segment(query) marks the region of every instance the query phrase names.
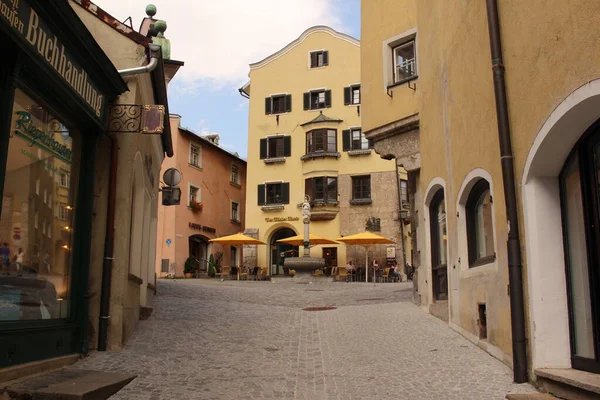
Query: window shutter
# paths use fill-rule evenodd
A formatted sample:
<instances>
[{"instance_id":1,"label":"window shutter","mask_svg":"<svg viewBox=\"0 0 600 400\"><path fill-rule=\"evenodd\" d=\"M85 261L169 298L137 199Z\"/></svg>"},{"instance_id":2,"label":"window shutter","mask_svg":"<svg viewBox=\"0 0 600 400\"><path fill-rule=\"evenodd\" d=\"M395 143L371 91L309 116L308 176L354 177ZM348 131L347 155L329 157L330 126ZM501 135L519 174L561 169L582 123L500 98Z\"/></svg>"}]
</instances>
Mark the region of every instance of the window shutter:
<instances>
[{"instance_id":1,"label":"window shutter","mask_svg":"<svg viewBox=\"0 0 600 400\"><path fill-rule=\"evenodd\" d=\"M289 204L290 198L290 189L289 185L291 185L287 182L281 184L282 190L282 203L285 204Z\"/></svg>"},{"instance_id":2,"label":"window shutter","mask_svg":"<svg viewBox=\"0 0 600 400\"><path fill-rule=\"evenodd\" d=\"M268 115L272 113L272 106L271 97L267 97L266 99L265 97L265 114Z\"/></svg>"},{"instance_id":3,"label":"window shutter","mask_svg":"<svg viewBox=\"0 0 600 400\"><path fill-rule=\"evenodd\" d=\"M260 139L260 159L264 159L268 157L267 153L268 139L264 138L265 139Z\"/></svg>"},{"instance_id":4,"label":"window shutter","mask_svg":"<svg viewBox=\"0 0 600 400\"><path fill-rule=\"evenodd\" d=\"M287 112L291 112L292 108L292 96L291 94L287 94L285 98L285 111Z\"/></svg>"},{"instance_id":5,"label":"window shutter","mask_svg":"<svg viewBox=\"0 0 600 400\"><path fill-rule=\"evenodd\" d=\"M345 87L344 90L344 105L350 105L351 103L351 88L349 87Z\"/></svg>"},{"instance_id":6,"label":"window shutter","mask_svg":"<svg viewBox=\"0 0 600 400\"><path fill-rule=\"evenodd\" d=\"M303 100L304 110L309 110L310 108L310 93L307 92L303 94Z\"/></svg>"},{"instance_id":7,"label":"window shutter","mask_svg":"<svg viewBox=\"0 0 600 400\"><path fill-rule=\"evenodd\" d=\"M328 51L323 51L323 65L328 65Z\"/></svg>"},{"instance_id":8,"label":"window shutter","mask_svg":"<svg viewBox=\"0 0 600 400\"><path fill-rule=\"evenodd\" d=\"M325 107L331 107L331 90L326 90L325 93Z\"/></svg>"},{"instance_id":9,"label":"window shutter","mask_svg":"<svg viewBox=\"0 0 600 400\"><path fill-rule=\"evenodd\" d=\"M266 190L266 185L264 184L259 184L258 187L258 205L261 206L261 205L265 205L266 201L265 202Z\"/></svg>"},{"instance_id":10,"label":"window shutter","mask_svg":"<svg viewBox=\"0 0 600 400\"><path fill-rule=\"evenodd\" d=\"M369 141L368 139L369 149L373 149L374 147L374 141L369 139Z\"/></svg>"},{"instance_id":11,"label":"window shutter","mask_svg":"<svg viewBox=\"0 0 600 400\"><path fill-rule=\"evenodd\" d=\"M310 52L310 67L313 68L317 67L318 60L317 56L318 56L316 52L312 52L311 54Z\"/></svg>"},{"instance_id":12,"label":"window shutter","mask_svg":"<svg viewBox=\"0 0 600 400\"><path fill-rule=\"evenodd\" d=\"M351 150L350 130L344 130L342 131L343 141L343 151L347 151Z\"/></svg>"},{"instance_id":13,"label":"window shutter","mask_svg":"<svg viewBox=\"0 0 600 400\"><path fill-rule=\"evenodd\" d=\"M309 179L305 179L305 194L309 196L310 201L313 201L314 199L314 178L307 178Z\"/></svg>"},{"instance_id":14,"label":"window shutter","mask_svg":"<svg viewBox=\"0 0 600 400\"><path fill-rule=\"evenodd\" d=\"M291 155L291 136L286 136L283 138L284 142L284 157L290 157Z\"/></svg>"}]
</instances>

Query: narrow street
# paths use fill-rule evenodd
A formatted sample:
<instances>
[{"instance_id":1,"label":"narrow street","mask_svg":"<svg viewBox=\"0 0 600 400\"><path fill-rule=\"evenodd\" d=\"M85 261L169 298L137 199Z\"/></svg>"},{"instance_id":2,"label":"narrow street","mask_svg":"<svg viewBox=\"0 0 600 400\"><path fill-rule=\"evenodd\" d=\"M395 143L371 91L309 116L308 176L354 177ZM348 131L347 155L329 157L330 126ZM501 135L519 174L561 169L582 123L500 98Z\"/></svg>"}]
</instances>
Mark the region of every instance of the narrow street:
<instances>
[{"instance_id":1,"label":"narrow street","mask_svg":"<svg viewBox=\"0 0 600 400\"><path fill-rule=\"evenodd\" d=\"M526 393L535 391L530 385L513 385L511 370L449 328L445 323L422 311L411 302L411 283L368 284L358 283L325 283L313 284L192 280L159 280L154 312L149 320L141 321L123 352L94 353L73 368L131 372L139 376L111 399L181 399L337 399L484 400L503 399L507 393ZM337 309L313 312L302 308L332 306Z\"/></svg>"}]
</instances>

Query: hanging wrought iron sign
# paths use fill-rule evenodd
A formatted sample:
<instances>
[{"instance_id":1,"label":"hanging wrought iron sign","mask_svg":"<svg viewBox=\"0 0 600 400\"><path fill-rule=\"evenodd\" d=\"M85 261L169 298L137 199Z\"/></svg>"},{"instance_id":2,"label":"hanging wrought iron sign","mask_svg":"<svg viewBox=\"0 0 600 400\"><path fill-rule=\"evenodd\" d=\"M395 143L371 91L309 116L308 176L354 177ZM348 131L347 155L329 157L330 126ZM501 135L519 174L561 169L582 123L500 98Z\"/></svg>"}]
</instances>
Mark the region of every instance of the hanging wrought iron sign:
<instances>
[{"instance_id":1,"label":"hanging wrought iron sign","mask_svg":"<svg viewBox=\"0 0 600 400\"><path fill-rule=\"evenodd\" d=\"M111 133L132 133L155 134L162 134L164 130L165 107L161 105L144 105L118 104L110 107L109 121L107 131Z\"/></svg>"}]
</instances>

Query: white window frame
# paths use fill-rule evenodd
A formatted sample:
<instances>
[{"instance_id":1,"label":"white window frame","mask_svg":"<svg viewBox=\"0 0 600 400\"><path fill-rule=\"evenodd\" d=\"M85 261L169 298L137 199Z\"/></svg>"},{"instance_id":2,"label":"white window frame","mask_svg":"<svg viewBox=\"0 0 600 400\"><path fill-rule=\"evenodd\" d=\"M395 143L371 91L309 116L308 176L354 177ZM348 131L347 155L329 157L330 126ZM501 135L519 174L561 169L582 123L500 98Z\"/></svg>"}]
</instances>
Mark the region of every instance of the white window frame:
<instances>
[{"instance_id":1,"label":"white window frame","mask_svg":"<svg viewBox=\"0 0 600 400\"><path fill-rule=\"evenodd\" d=\"M188 164L191 166L198 168L202 168L202 146L196 143L192 142L190 142L188 157ZM197 155L197 162L195 163L192 162L192 151L195 147L198 150Z\"/></svg>"},{"instance_id":2,"label":"white window frame","mask_svg":"<svg viewBox=\"0 0 600 400\"><path fill-rule=\"evenodd\" d=\"M275 153L275 155L270 154L270 146L269 141L274 140L281 138L282 141L286 140L284 139L286 135L284 134L278 134L276 135L268 135L264 138L267 139L267 155L266 159L272 158L276 158L278 157ZM285 155L285 150L284 153ZM285 156L280 156L283 157Z\"/></svg>"},{"instance_id":3,"label":"white window frame","mask_svg":"<svg viewBox=\"0 0 600 400\"><path fill-rule=\"evenodd\" d=\"M231 201L230 208L231 220L236 222L240 222L240 203L236 201ZM236 204L237 206L237 218L234 218L233 211L233 205Z\"/></svg>"},{"instance_id":4,"label":"white window frame","mask_svg":"<svg viewBox=\"0 0 600 400\"><path fill-rule=\"evenodd\" d=\"M239 181L240 181L239 177L240 173L239 168L240 170L239 165L238 165L234 163L231 166L231 171L230 182L236 185L240 185ZM234 177L234 168L235 170L235 180Z\"/></svg>"},{"instance_id":5,"label":"white window frame","mask_svg":"<svg viewBox=\"0 0 600 400\"><path fill-rule=\"evenodd\" d=\"M193 183L188 183L188 187L187 202L188 207L191 206L191 192L192 188L196 189L196 196L195 201L200 203L201 201L201 189L199 185L191 184Z\"/></svg>"},{"instance_id":6,"label":"white window frame","mask_svg":"<svg viewBox=\"0 0 600 400\"><path fill-rule=\"evenodd\" d=\"M327 108L325 104L325 92L331 89L325 88L327 87L324 87L320 88L308 89L309 97L309 109L306 111L321 111L326 109ZM312 106L312 98L311 96L313 92L322 92L323 96L323 102L324 106L321 108L311 108Z\"/></svg>"},{"instance_id":7,"label":"white window frame","mask_svg":"<svg viewBox=\"0 0 600 400\"><path fill-rule=\"evenodd\" d=\"M67 221L69 215L67 207L68 206L61 204L60 203L57 209L58 211L57 216L60 220Z\"/></svg>"},{"instance_id":8,"label":"white window frame","mask_svg":"<svg viewBox=\"0 0 600 400\"><path fill-rule=\"evenodd\" d=\"M361 84L360 82L356 82L349 85L348 86L350 89L350 104L347 106L360 106L362 102L362 89ZM354 89L357 88L358 86L359 94L359 102L357 103L354 102Z\"/></svg>"},{"instance_id":9,"label":"white window frame","mask_svg":"<svg viewBox=\"0 0 600 400\"><path fill-rule=\"evenodd\" d=\"M59 174L59 185L64 188L67 188L68 190L70 183L70 174L67 172L62 172L62 170ZM63 181L63 177L65 178L64 183Z\"/></svg>"},{"instance_id":10,"label":"white window frame","mask_svg":"<svg viewBox=\"0 0 600 400\"><path fill-rule=\"evenodd\" d=\"M414 28L387 39L382 42L383 50L383 89L387 94L388 87L410 81L410 80L418 78L419 74L419 51L417 29ZM394 81L395 74L394 70L395 68L394 49L402 45L414 41L415 53L415 75L409 79L398 82Z\"/></svg>"},{"instance_id":11,"label":"white window frame","mask_svg":"<svg viewBox=\"0 0 600 400\"><path fill-rule=\"evenodd\" d=\"M271 105L271 115L279 115L288 113L290 112L285 111L285 110L281 112L274 112L274 107L273 98L276 97L284 97L284 98L288 95L290 95L290 93L286 92L281 92L283 93L278 93L272 94L269 96ZM284 101L285 103L285 98Z\"/></svg>"},{"instance_id":12,"label":"white window frame","mask_svg":"<svg viewBox=\"0 0 600 400\"><path fill-rule=\"evenodd\" d=\"M362 131L362 127L360 126L351 126L347 128L350 132L350 146L351 150L365 150L369 150L369 142L365 135ZM354 140L353 139L353 135L355 131L360 131L361 137L361 148L357 149L353 147ZM364 149L362 148L362 138L366 139L367 147Z\"/></svg>"}]
</instances>

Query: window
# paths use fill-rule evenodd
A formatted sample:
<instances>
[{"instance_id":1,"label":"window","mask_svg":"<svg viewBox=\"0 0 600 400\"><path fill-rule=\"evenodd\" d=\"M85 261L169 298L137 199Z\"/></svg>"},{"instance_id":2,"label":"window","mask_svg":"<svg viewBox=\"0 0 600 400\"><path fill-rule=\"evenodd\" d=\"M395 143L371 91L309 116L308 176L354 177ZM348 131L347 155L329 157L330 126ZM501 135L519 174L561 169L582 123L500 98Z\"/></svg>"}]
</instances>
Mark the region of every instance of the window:
<instances>
[{"instance_id":1,"label":"window","mask_svg":"<svg viewBox=\"0 0 600 400\"><path fill-rule=\"evenodd\" d=\"M306 137L306 154L321 152L337 152L337 131L334 129L318 129L307 132Z\"/></svg>"},{"instance_id":2,"label":"window","mask_svg":"<svg viewBox=\"0 0 600 400\"><path fill-rule=\"evenodd\" d=\"M371 185L370 176L368 175L366 176L356 176L352 177L352 200L371 200Z\"/></svg>"},{"instance_id":3,"label":"window","mask_svg":"<svg viewBox=\"0 0 600 400\"><path fill-rule=\"evenodd\" d=\"M292 98L291 94L283 94L279 95L275 95L265 98L265 115L274 114L278 114L287 112L291 112L292 108Z\"/></svg>"},{"instance_id":4,"label":"window","mask_svg":"<svg viewBox=\"0 0 600 400\"><path fill-rule=\"evenodd\" d=\"M342 131L343 141L343 151L360 150L367 150L373 148L373 142L367 139L360 128L355 128L351 129Z\"/></svg>"},{"instance_id":5,"label":"window","mask_svg":"<svg viewBox=\"0 0 600 400\"><path fill-rule=\"evenodd\" d=\"M304 93L304 110L310 110L321 109L331 107L331 90L319 90L311 91Z\"/></svg>"},{"instance_id":6,"label":"window","mask_svg":"<svg viewBox=\"0 0 600 400\"><path fill-rule=\"evenodd\" d=\"M411 78L416 75L415 43L413 39L412 41L397 46L392 49L393 57L393 65L394 69L393 71L394 75L393 82L396 83L402 82Z\"/></svg>"},{"instance_id":7,"label":"window","mask_svg":"<svg viewBox=\"0 0 600 400\"><path fill-rule=\"evenodd\" d=\"M316 68L326 66L328 65L328 51L324 50L320 51L315 51L310 53L310 68Z\"/></svg>"},{"instance_id":8,"label":"window","mask_svg":"<svg viewBox=\"0 0 600 400\"><path fill-rule=\"evenodd\" d=\"M337 203L338 194L337 177L317 177L313 178L305 179L305 192L310 198L311 202Z\"/></svg>"},{"instance_id":9,"label":"window","mask_svg":"<svg viewBox=\"0 0 600 400\"><path fill-rule=\"evenodd\" d=\"M65 188L69 188L70 184L70 174L63 172L61 172L59 176L59 183L61 187Z\"/></svg>"},{"instance_id":10,"label":"window","mask_svg":"<svg viewBox=\"0 0 600 400\"><path fill-rule=\"evenodd\" d=\"M200 202L200 190L198 187L191 185L189 187L189 198L188 205L189 205L193 202Z\"/></svg>"},{"instance_id":11,"label":"window","mask_svg":"<svg viewBox=\"0 0 600 400\"><path fill-rule=\"evenodd\" d=\"M68 220L68 210L66 206L62 204L58 206L58 218L61 220Z\"/></svg>"},{"instance_id":12,"label":"window","mask_svg":"<svg viewBox=\"0 0 600 400\"><path fill-rule=\"evenodd\" d=\"M200 167L200 146L191 143L190 148L189 164L196 167Z\"/></svg>"},{"instance_id":13,"label":"window","mask_svg":"<svg viewBox=\"0 0 600 400\"><path fill-rule=\"evenodd\" d=\"M289 204L289 183L283 182L279 182L275 183L269 183L258 185L258 205L270 205Z\"/></svg>"},{"instance_id":14,"label":"window","mask_svg":"<svg viewBox=\"0 0 600 400\"><path fill-rule=\"evenodd\" d=\"M265 138L260 140L260 159L278 158L285 157L289 157L291 154L291 136L279 136Z\"/></svg>"},{"instance_id":15,"label":"window","mask_svg":"<svg viewBox=\"0 0 600 400\"><path fill-rule=\"evenodd\" d=\"M238 222L240 221L239 212L239 203L237 202L232 201L231 206L231 220L234 221Z\"/></svg>"},{"instance_id":16,"label":"window","mask_svg":"<svg viewBox=\"0 0 600 400\"><path fill-rule=\"evenodd\" d=\"M402 180L400 181L401 193L401 207L408 207L409 198L408 195L408 181L406 180Z\"/></svg>"},{"instance_id":17,"label":"window","mask_svg":"<svg viewBox=\"0 0 600 400\"><path fill-rule=\"evenodd\" d=\"M231 166L231 183L238 184L239 184L239 167L235 164Z\"/></svg>"},{"instance_id":18,"label":"window","mask_svg":"<svg viewBox=\"0 0 600 400\"><path fill-rule=\"evenodd\" d=\"M345 87L344 90L344 104L347 105L359 105L361 102L361 96L360 85L351 85L353 86Z\"/></svg>"},{"instance_id":19,"label":"window","mask_svg":"<svg viewBox=\"0 0 600 400\"><path fill-rule=\"evenodd\" d=\"M488 181L484 179L480 179L472 188L466 204L467 231L467 235L469 254L469 266L472 267L493 261L494 255L494 237L492 219L492 201L490 193L490 186Z\"/></svg>"}]
</instances>

